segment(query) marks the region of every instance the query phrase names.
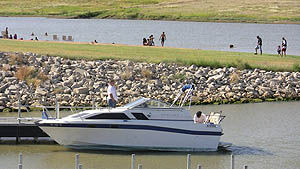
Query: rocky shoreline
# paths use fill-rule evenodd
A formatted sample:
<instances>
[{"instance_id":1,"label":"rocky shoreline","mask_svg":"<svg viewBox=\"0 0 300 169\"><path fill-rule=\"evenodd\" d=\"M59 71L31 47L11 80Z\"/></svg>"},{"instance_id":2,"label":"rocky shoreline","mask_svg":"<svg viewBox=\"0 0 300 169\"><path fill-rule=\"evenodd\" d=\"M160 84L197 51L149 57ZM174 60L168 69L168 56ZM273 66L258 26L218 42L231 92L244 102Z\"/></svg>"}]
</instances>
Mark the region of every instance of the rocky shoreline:
<instances>
[{"instance_id":1,"label":"rocky shoreline","mask_svg":"<svg viewBox=\"0 0 300 169\"><path fill-rule=\"evenodd\" d=\"M189 83L193 83L196 87L193 99L193 104L230 103L240 103L256 101L281 100L298 100L300 97L300 72L275 72L256 69L252 70L239 70L235 68L215 68L191 66L182 66L174 64L169 64L137 63L130 61L100 60L96 61L76 60L72 60L59 57L41 55L30 53L14 53L0 52L0 111L6 108L10 109L18 106L19 100L21 104L33 106L40 105L48 106L55 105L57 99L60 105L73 106L90 106L94 100L99 106L106 106L106 93L107 83L110 78L115 79L121 105L139 97L147 97L172 102L183 85Z\"/></svg>"}]
</instances>

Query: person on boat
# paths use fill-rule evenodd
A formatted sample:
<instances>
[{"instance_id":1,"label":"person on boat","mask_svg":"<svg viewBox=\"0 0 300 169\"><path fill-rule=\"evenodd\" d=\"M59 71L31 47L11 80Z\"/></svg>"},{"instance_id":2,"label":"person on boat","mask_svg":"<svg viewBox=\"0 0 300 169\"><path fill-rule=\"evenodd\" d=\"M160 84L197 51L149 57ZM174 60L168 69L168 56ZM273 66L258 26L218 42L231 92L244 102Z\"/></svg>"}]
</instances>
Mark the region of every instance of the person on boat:
<instances>
[{"instance_id":1,"label":"person on boat","mask_svg":"<svg viewBox=\"0 0 300 169\"><path fill-rule=\"evenodd\" d=\"M116 89L114 85L115 85L115 84L114 80L110 80L109 83L107 91L108 96L107 101L109 107L115 108L118 101L118 99Z\"/></svg>"},{"instance_id":2,"label":"person on boat","mask_svg":"<svg viewBox=\"0 0 300 169\"><path fill-rule=\"evenodd\" d=\"M200 111L198 111L194 116L194 123L204 123L205 122L207 117L206 116L205 114Z\"/></svg>"}]
</instances>

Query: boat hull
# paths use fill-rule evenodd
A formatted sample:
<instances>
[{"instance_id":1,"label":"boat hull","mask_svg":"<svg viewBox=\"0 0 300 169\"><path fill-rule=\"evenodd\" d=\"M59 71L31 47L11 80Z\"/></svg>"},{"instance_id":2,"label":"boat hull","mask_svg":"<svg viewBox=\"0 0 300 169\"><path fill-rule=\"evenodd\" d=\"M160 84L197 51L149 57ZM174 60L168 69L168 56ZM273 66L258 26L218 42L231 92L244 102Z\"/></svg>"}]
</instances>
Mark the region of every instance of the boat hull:
<instances>
[{"instance_id":1,"label":"boat hull","mask_svg":"<svg viewBox=\"0 0 300 169\"><path fill-rule=\"evenodd\" d=\"M195 124L191 122L164 122L158 126L159 125L151 124L131 124L129 123L125 125L121 123L105 124L101 123L95 124L58 124L54 125L50 123L40 125L40 128L48 134L53 139L60 144L70 148L81 149L93 149L110 150L143 151L151 150L160 151L216 151L222 134L222 129L218 126L210 126L206 124Z\"/></svg>"}]
</instances>

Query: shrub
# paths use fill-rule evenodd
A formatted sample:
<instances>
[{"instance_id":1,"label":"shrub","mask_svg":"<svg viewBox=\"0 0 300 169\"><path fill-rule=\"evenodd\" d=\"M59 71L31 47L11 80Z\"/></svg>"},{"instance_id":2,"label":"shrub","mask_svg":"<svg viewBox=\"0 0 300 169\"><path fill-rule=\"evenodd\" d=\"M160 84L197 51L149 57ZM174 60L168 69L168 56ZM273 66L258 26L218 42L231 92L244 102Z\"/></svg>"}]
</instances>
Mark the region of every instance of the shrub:
<instances>
[{"instance_id":1,"label":"shrub","mask_svg":"<svg viewBox=\"0 0 300 169\"><path fill-rule=\"evenodd\" d=\"M29 66L22 66L24 67L20 67L17 71L15 75L15 78L16 76L19 80L26 81L27 79L31 79L30 78L35 71L35 68L31 66L27 67Z\"/></svg>"},{"instance_id":2,"label":"shrub","mask_svg":"<svg viewBox=\"0 0 300 169\"><path fill-rule=\"evenodd\" d=\"M26 80L27 84L32 85L37 88L38 87L39 87L42 82L42 80L41 80L36 77L32 78L30 78Z\"/></svg>"},{"instance_id":3,"label":"shrub","mask_svg":"<svg viewBox=\"0 0 300 169\"><path fill-rule=\"evenodd\" d=\"M18 69L15 75L18 79L24 81L29 85L33 85L34 87L38 87L41 83L47 80L49 78L42 72L37 72L33 66L23 66Z\"/></svg>"},{"instance_id":4,"label":"shrub","mask_svg":"<svg viewBox=\"0 0 300 169\"><path fill-rule=\"evenodd\" d=\"M22 65L20 64L24 64L24 60L22 55L21 54L11 53L9 55L10 59L9 64L11 65L18 64Z\"/></svg>"},{"instance_id":5,"label":"shrub","mask_svg":"<svg viewBox=\"0 0 300 169\"><path fill-rule=\"evenodd\" d=\"M229 76L230 78L230 83L237 83L240 79L240 74L238 73L233 73Z\"/></svg>"},{"instance_id":6,"label":"shrub","mask_svg":"<svg viewBox=\"0 0 300 169\"><path fill-rule=\"evenodd\" d=\"M128 68L126 68L126 70L120 74L120 77L125 80L127 80L131 78L132 76L132 70Z\"/></svg>"},{"instance_id":7,"label":"shrub","mask_svg":"<svg viewBox=\"0 0 300 169\"><path fill-rule=\"evenodd\" d=\"M152 71L148 69L144 69L144 67L141 71L141 76L144 78L148 79L152 79Z\"/></svg>"},{"instance_id":8,"label":"shrub","mask_svg":"<svg viewBox=\"0 0 300 169\"><path fill-rule=\"evenodd\" d=\"M46 76L43 72L39 72L37 75L37 78L41 80L43 82L49 79L47 75Z\"/></svg>"}]
</instances>

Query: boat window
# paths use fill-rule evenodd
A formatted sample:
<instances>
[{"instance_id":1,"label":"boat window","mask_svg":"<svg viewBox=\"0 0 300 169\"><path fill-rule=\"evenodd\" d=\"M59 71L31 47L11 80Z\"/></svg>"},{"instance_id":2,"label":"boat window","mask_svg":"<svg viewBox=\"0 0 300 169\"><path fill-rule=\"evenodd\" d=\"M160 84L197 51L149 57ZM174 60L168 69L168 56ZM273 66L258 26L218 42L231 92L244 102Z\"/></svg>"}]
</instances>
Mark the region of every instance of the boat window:
<instances>
[{"instance_id":1,"label":"boat window","mask_svg":"<svg viewBox=\"0 0 300 169\"><path fill-rule=\"evenodd\" d=\"M86 118L89 119L122 119L122 120L124 119L129 120L130 118L123 113L103 113L101 114L96 115L94 116Z\"/></svg>"},{"instance_id":2,"label":"boat window","mask_svg":"<svg viewBox=\"0 0 300 169\"><path fill-rule=\"evenodd\" d=\"M170 105L166 103L162 102L158 100L148 100L148 101L144 103L137 106L139 108L170 108Z\"/></svg>"},{"instance_id":3,"label":"boat window","mask_svg":"<svg viewBox=\"0 0 300 169\"><path fill-rule=\"evenodd\" d=\"M150 120L142 113L132 113L132 114L136 119L141 120Z\"/></svg>"}]
</instances>

